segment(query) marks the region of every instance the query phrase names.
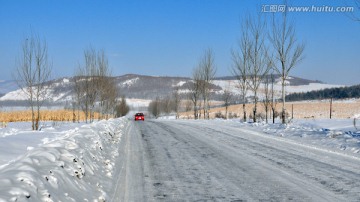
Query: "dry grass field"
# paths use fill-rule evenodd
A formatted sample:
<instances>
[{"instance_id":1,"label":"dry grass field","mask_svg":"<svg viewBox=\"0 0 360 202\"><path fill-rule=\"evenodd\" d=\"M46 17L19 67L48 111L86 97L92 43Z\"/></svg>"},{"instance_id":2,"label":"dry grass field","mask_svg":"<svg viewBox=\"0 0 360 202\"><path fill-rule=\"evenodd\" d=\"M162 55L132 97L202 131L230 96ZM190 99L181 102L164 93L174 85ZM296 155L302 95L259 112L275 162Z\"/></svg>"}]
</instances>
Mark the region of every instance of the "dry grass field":
<instances>
[{"instance_id":1,"label":"dry grass field","mask_svg":"<svg viewBox=\"0 0 360 202\"><path fill-rule=\"evenodd\" d=\"M330 100L321 100L323 101L299 102L292 102L286 103L286 110L291 118L292 112L292 106L293 108L293 118L310 118L321 119L330 117ZM342 119L351 118L355 115L360 113L360 99L355 100L349 100L333 101L332 110L332 118L338 118ZM243 114L242 105L233 105L228 108L228 112L235 113L240 116ZM210 117L214 118L216 113L220 112L225 115L225 108L223 107L211 109L210 113ZM193 118L193 112L185 112L181 114L181 118ZM251 113L254 106L253 104L246 104L246 111L248 115ZM258 103L258 113L265 113L264 107L262 103ZM281 113L281 103L276 104L276 111Z\"/></svg>"},{"instance_id":2,"label":"dry grass field","mask_svg":"<svg viewBox=\"0 0 360 202\"><path fill-rule=\"evenodd\" d=\"M72 121L73 119L73 111L69 110L42 110L40 115L41 115L40 121ZM30 109L25 111L18 111L0 112L0 122L2 123L15 122L20 122L31 121L31 113ZM75 115L78 116L78 113L81 121L85 120L85 116L83 112L81 110L79 113L75 111ZM99 114L95 112L95 119L99 119Z\"/></svg>"}]
</instances>

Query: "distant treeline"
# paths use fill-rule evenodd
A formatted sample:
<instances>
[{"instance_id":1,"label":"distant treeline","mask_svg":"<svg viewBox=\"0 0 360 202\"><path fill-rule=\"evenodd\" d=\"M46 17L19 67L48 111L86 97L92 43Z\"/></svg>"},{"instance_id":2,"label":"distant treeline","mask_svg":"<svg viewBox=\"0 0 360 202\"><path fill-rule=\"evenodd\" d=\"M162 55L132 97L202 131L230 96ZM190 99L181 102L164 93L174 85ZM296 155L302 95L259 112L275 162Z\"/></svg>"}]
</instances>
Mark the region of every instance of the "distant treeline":
<instances>
[{"instance_id":1,"label":"distant treeline","mask_svg":"<svg viewBox=\"0 0 360 202\"><path fill-rule=\"evenodd\" d=\"M326 89L307 92L305 93L293 93L286 96L286 100L289 101L313 100L324 99L328 99L332 98L337 99L356 98L360 98L360 85L353 85L355 86L343 87Z\"/></svg>"}]
</instances>

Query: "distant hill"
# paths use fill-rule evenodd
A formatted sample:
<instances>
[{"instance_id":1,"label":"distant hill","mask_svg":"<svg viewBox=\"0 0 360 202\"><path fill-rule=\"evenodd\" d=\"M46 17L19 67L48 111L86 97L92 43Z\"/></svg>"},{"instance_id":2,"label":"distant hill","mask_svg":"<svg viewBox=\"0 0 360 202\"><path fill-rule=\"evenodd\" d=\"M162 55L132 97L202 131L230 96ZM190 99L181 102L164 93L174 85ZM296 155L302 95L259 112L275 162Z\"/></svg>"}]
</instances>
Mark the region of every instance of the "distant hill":
<instances>
[{"instance_id":1,"label":"distant hill","mask_svg":"<svg viewBox=\"0 0 360 202\"><path fill-rule=\"evenodd\" d=\"M314 83L325 84L321 81L317 80L312 80L304 79L299 77L291 76L290 78L289 76L287 80L290 86L295 86L308 85L312 83ZM218 77L215 79L220 80L236 80L236 77L234 76L225 76L223 77ZM273 74L274 78L279 81L280 77L280 74ZM270 78L270 75L269 76Z\"/></svg>"},{"instance_id":2,"label":"distant hill","mask_svg":"<svg viewBox=\"0 0 360 202\"><path fill-rule=\"evenodd\" d=\"M317 90L308 92L298 93L293 93L286 96L286 100L291 101L309 100L328 99L332 98L337 99L356 98L360 98L360 84L358 85L350 86L346 87L330 88L321 90Z\"/></svg>"},{"instance_id":3,"label":"distant hill","mask_svg":"<svg viewBox=\"0 0 360 202\"><path fill-rule=\"evenodd\" d=\"M183 98L187 98L187 93L189 93L189 87L192 83L192 79L185 77L157 76L151 76L132 74L113 77L115 80L119 90L119 95L124 95L129 99L151 100L160 97L171 96L174 89L178 89ZM73 98L74 79L71 77L64 77L49 81L47 84L49 87L48 95L49 99L47 105L64 105L64 103L71 103ZM340 87L339 85L324 84L323 82L309 80L296 77L289 77L287 80L287 92L292 93L307 92L313 90L318 90L327 88ZM237 87L238 81L233 77L218 77L213 81L213 85L211 87L211 99L216 100L221 100L224 90L227 89L233 93L235 100L239 100L238 97L240 92ZM14 85L10 85L8 89L4 88L5 95L0 98L0 105L5 106L12 106L25 105L26 103L24 93L20 90L13 89ZM275 75L275 90L280 91L281 88L279 75ZM250 90L247 95L249 97L253 96ZM0 82L0 89L2 87ZM262 96L260 92L259 96Z\"/></svg>"}]
</instances>

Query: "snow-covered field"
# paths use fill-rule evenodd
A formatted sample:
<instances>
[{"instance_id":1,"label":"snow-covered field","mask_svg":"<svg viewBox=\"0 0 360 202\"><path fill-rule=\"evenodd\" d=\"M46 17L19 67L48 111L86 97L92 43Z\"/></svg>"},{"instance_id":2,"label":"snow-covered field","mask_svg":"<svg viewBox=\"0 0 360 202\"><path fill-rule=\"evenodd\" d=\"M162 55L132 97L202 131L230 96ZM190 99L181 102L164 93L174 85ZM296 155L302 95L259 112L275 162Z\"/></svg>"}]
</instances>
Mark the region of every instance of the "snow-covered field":
<instances>
[{"instance_id":1,"label":"snow-covered field","mask_svg":"<svg viewBox=\"0 0 360 202\"><path fill-rule=\"evenodd\" d=\"M30 131L30 123L11 123L5 128L0 129L0 201L21 201L28 199L35 201L111 201L114 197L114 192L119 188L113 185L119 185L117 177L124 166L124 158L120 151L126 151L123 136L132 135L127 133L140 133L136 131L145 129L143 123L134 123L125 118L101 121L90 124L59 123L55 124L48 123L48 126L44 126L41 131ZM285 142L302 146L302 148L309 148L340 155L344 155L360 161L360 131L353 126L352 120L347 119L329 120L297 120L289 125L257 123L241 123L237 120L223 120L217 119L208 121L202 120L160 120L156 122L171 122L172 124L181 123L182 127L198 125L201 129L202 124L220 125L224 127L245 129L249 131L254 131L254 135L272 138L282 138ZM217 137L215 133L210 136Z\"/></svg>"},{"instance_id":2,"label":"snow-covered field","mask_svg":"<svg viewBox=\"0 0 360 202\"><path fill-rule=\"evenodd\" d=\"M327 84L319 83L311 83L307 85L301 85L295 86L287 85L286 88L286 92L287 94L294 93L299 93L312 91L317 90L321 90L325 89L332 88L344 87L344 85ZM238 88L238 81L236 80L215 80L213 83L216 85L220 86L223 90L227 89L228 90L234 94L239 94L240 92ZM279 80L278 82L274 84L274 90L276 91L276 95L274 96L281 96L280 91L281 93L281 84ZM246 96L253 96L253 92L249 90ZM259 91L262 92L264 88L263 84L259 86ZM262 94L264 93L260 93L260 95L258 95L260 99L263 99Z\"/></svg>"}]
</instances>

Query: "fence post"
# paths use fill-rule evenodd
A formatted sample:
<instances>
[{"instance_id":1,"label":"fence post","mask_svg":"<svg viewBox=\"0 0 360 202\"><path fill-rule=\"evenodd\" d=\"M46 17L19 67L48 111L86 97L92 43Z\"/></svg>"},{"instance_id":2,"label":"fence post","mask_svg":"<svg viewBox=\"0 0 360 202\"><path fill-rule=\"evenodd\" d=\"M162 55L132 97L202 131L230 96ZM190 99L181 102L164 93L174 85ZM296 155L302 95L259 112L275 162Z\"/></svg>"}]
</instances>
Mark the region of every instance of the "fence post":
<instances>
[{"instance_id":1,"label":"fence post","mask_svg":"<svg viewBox=\"0 0 360 202\"><path fill-rule=\"evenodd\" d=\"M330 98L330 119L332 119L332 98Z\"/></svg>"}]
</instances>

